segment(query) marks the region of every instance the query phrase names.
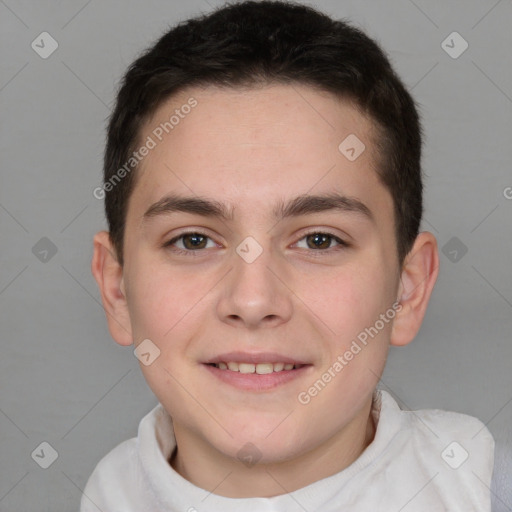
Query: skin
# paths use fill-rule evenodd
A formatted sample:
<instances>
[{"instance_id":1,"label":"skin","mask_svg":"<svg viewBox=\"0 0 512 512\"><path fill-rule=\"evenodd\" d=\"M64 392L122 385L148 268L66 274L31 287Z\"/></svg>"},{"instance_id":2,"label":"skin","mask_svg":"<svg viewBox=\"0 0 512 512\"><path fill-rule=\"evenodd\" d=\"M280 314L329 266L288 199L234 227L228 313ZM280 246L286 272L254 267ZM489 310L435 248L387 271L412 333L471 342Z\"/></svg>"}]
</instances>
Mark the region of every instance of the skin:
<instances>
[{"instance_id":1,"label":"skin","mask_svg":"<svg viewBox=\"0 0 512 512\"><path fill-rule=\"evenodd\" d=\"M198 486L228 497L273 496L290 492L338 472L350 465L374 439L375 426L370 414L372 395L383 370L389 346L409 344L419 330L438 272L437 242L430 232L421 232L402 267L398 264L391 195L375 174L373 123L350 104L306 86L275 85L254 89L191 88L163 103L139 133L141 142L192 95L199 103L143 160L128 209L124 245L124 266L120 267L106 231L95 234L92 272L99 286L112 337L123 346L149 339L160 349L160 355L150 366L140 365L148 384L173 419L178 448L170 462L181 475ZM300 377L269 391L242 391L215 378L202 364L214 355L232 351L275 352L307 361L310 365ZM355 212L331 210L277 220L271 215L275 205L301 195L326 194L335 191L363 202L373 214L373 221ZM361 331L375 323L398 299L402 309L306 406L297 399L343 354ZM212 199L233 208L231 221L178 211L144 220L144 211L168 193ZM206 247L179 254L172 249L184 247L184 238L167 248L163 244L186 231L196 230L208 235ZM366 150L352 163L337 148L350 133L365 143ZM247 236L252 236L264 250L254 262L248 264L235 250ZM257 464L247 467L236 457L239 450L250 441L262 455ZM329 233L351 244L345 248L329 237L318 249L307 233Z\"/></svg>"}]
</instances>

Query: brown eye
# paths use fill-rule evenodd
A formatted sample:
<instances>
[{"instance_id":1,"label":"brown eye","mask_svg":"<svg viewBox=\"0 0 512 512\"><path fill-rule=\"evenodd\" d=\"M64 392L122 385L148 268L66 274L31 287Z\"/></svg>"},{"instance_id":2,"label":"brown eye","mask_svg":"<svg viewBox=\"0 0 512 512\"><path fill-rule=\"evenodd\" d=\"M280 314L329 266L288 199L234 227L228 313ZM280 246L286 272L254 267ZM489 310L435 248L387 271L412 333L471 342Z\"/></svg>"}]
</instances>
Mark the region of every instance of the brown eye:
<instances>
[{"instance_id":1,"label":"brown eye","mask_svg":"<svg viewBox=\"0 0 512 512\"><path fill-rule=\"evenodd\" d=\"M184 248L192 250L197 249L202 249L206 247L207 243L208 237L202 235L198 233L194 233L192 234L187 234L182 236Z\"/></svg>"},{"instance_id":2,"label":"brown eye","mask_svg":"<svg viewBox=\"0 0 512 512\"><path fill-rule=\"evenodd\" d=\"M332 237L329 235L321 233L314 233L316 234L307 235L306 240L307 238L307 243L309 248L314 249L325 249L329 248L332 240Z\"/></svg>"},{"instance_id":3,"label":"brown eye","mask_svg":"<svg viewBox=\"0 0 512 512\"><path fill-rule=\"evenodd\" d=\"M348 248L349 244L333 234L326 232L312 232L305 235L296 244L296 246L302 249L311 249L315 251L325 253L341 249Z\"/></svg>"},{"instance_id":4,"label":"brown eye","mask_svg":"<svg viewBox=\"0 0 512 512\"><path fill-rule=\"evenodd\" d=\"M177 253L186 253L215 247L216 245L211 238L204 234L199 232L187 232L175 237L164 244L164 247L169 249Z\"/></svg>"}]
</instances>

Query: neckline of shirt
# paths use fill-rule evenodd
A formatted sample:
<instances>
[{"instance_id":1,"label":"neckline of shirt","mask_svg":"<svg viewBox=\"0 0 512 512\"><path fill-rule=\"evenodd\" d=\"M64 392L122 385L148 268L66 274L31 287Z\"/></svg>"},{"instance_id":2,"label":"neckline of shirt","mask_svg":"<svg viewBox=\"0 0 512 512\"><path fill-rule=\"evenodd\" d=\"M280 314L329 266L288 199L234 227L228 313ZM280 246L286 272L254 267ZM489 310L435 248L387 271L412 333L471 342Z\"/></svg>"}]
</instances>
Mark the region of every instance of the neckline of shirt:
<instances>
[{"instance_id":1,"label":"neckline of shirt","mask_svg":"<svg viewBox=\"0 0 512 512\"><path fill-rule=\"evenodd\" d=\"M141 468L147 478L147 482L160 502L161 506L173 510L201 510L206 508L210 510L243 510L247 512L253 509L261 512L319 510L327 505L335 496L339 494L352 478L372 464L386 452L394 437L401 429L401 410L390 394L383 390L376 390L373 396L372 413L376 426L374 439L357 459L350 466L335 474L312 483L291 493L265 498L230 498L218 495L194 485L183 477L169 464L168 460L176 445L171 417L160 403L140 421L138 433L138 451Z\"/></svg>"}]
</instances>

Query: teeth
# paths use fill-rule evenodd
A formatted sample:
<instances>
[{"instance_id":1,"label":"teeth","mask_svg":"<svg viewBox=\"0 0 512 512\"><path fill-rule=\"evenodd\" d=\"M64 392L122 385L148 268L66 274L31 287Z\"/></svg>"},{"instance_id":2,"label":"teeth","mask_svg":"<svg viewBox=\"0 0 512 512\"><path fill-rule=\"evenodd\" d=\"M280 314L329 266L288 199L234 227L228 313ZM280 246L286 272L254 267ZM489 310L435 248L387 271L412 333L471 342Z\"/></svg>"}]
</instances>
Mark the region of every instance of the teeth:
<instances>
[{"instance_id":1,"label":"teeth","mask_svg":"<svg viewBox=\"0 0 512 512\"><path fill-rule=\"evenodd\" d=\"M228 370L238 372L245 374L268 374L285 370L290 370L294 369L295 365L291 363L260 363L256 364L250 363L226 362L220 362L214 365L221 370Z\"/></svg>"},{"instance_id":2,"label":"teeth","mask_svg":"<svg viewBox=\"0 0 512 512\"><path fill-rule=\"evenodd\" d=\"M248 373L254 373L255 371L255 365L253 364L242 363L238 364L238 371L241 373L247 374Z\"/></svg>"},{"instance_id":3,"label":"teeth","mask_svg":"<svg viewBox=\"0 0 512 512\"><path fill-rule=\"evenodd\" d=\"M255 370L257 374L268 374L273 373L274 369L272 363L261 363L256 365Z\"/></svg>"}]
</instances>

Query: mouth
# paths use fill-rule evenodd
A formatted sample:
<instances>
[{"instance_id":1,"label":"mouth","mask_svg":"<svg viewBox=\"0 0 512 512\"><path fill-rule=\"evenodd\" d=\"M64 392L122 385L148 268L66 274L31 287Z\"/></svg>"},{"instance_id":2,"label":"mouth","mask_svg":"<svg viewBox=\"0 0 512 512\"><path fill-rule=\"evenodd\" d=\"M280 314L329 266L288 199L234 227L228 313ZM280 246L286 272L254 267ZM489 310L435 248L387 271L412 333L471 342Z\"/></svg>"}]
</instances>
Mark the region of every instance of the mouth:
<instances>
[{"instance_id":1,"label":"mouth","mask_svg":"<svg viewBox=\"0 0 512 512\"><path fill-rule=\"evenodd\" d=\"M254 374L263 375L285 371L295 370L307 365L301 364L279 362L274 363L270 362L258 363L236 362L232 361L226 362L222 361L218 363L208 363L209 365L222 370L234 372L238 372L244 374Z\"/></svg>"},{"instance_id":2,"label":"mouth","mask_svg":"<svg viewBox=\"0 0 512 512\"><path fill-rule=\"evenodd\" d=\"M309 373L313 366L312 364L290 358L286 356L273 353L258 354L236 353L230 353L221 355L203 363L204 367L217 379L224 383L244 391L267 391L283 385Z\"/></svg>"}]
</instances>

